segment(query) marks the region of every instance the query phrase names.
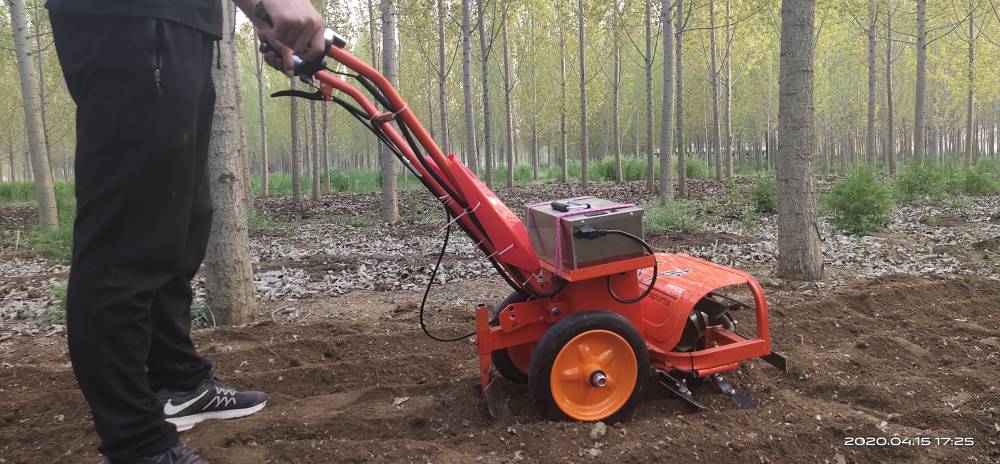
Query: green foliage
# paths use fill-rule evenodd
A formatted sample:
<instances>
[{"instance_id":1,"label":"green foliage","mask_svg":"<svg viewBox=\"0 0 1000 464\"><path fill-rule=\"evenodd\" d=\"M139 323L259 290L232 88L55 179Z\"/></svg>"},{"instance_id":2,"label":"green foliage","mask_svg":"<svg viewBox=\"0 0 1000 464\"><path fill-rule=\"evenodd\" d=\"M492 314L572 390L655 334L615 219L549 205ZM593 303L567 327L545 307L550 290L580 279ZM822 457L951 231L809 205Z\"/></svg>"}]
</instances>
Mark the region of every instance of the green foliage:
<instances>
[{"instance_id":1,"label":"green foliage","mask_svg":"<svg viewBox=\"0 0 1000 464\"><path fill-rule=\"evenodd\" d=\"M949 176L945 169L938 165L930 164L908 164L895 178L893 184L893 194L899 201L909 203L920 201L931 201L940 199L948 190Z\"/></svg>"},{"instance_id":2,"label":"green foliage","mask_svg":"<svg viewBox=\"0 0 1000 464\"><path fill-rule=\"evenodd\" d=\"M1000 163L993 160L982 160L973 168L962 167L959 159L951 159L943 164L930 163L922 164L910 164L894 178L893 193L899 201L908 203L925 201L938 203L949 200L949 194L959 193L971 195L981 195L1000 193Z\"/></svg>"},{"instance_id":3,"label":"green foliage","mask_svg":"<svg viewBox=\"0 0 1000 464\"><path fill-rule=\"evenodd\" d=\"M749 233L753 234L758 230L759 226L759 220L752 209L748 208L744 208L740 220L741 224L745 230Z\"/></svg>"},{"instance_id":4,"label":"green foliage","mask_svg":"<svg viewBox=\"0 0 1000 464\"><path fill-rule=\"evenodd\" d=\"M192 321L201 321L206 325L214 327L217 325L214 314L209 307L204 299L199 298L192 303L191 310L191 317Z\"/></svg>"},{"instance_id":5,"label":"green foliage","mask_svg":"<svg viewBox=\"0 0 1000 464\"><path fill-rule=\"evenodd\" d=\"M730 178L725 181L724 186L725 191L724 196L724 200L725 204L732 206L739 205L741 202L742 196L734 180Z\"/></svg>"},{"instance_id":6,"label":"green foliage","mask_svg":"<svg viewBox=\"0 0 1000 464\"><path fill-rule=\"evenodd\" d=\"M331 182L331 187L334 192L377 192L381 190L381 178L378 170L357 170L344 172L332 170L330 174ZM292 195L292 178L291 174L279 172L271 172L269 176L269 195ZM405 174L400 173L396 176L399 189L408 189L420 186L420 182L410 173ZM261 176L255 174L251 181L251 189L255 196L261 196ZM302 191L306 193L311 191L312 181L310 177L303 175L302 182Z\"/></svg>"},{"instance_id":7,"label":"green foliage","mask_svg":"<svg viewBox=\"0 0 1000 464\"><path fill-rule=\"evenodd\" d=\"M665 203L656 202L647 204L645 208L644 220L645 228L649 230L660 231L689 231L701 229L703 225L692 211L688 204L680 201L672 200Z\"/></svg>"},{"instance_id":8,"label":"green foliage","mask_svg":"<svg viewBox=\"0 0 1000 464\"><path fill-rule=\"evenodd\" d=\"M685 163L686 178L691 179L706 178L711 175L711 171L707 162L699 158L688 158Z\"/></svg>"},{"instance_id":9,"label":"green foliage","mask_svg":"<svg viewBox=\"0 0 1000 464\"><path fill-rule=\"evenodd\" d=\"M889 189L878 181L868 168L858 167L849 174L847 178L835 185L829 194L824 197L824 204L831 216L831 222L839 229L849 234L860 235L868 235L885 227L890 220L891 212L894 206Z\"/></svg>"},{"instance_id":10,"label":"green foliage","mask_svg":"<svg viewBox=\"0 0 1000 464\"><path fill-rule=\"evenodd\" d=\"M32 202L36 201L34 186L33 182L22 182L0 182L0 204ZM54 188L56 195L57 204L61 205L65 204L69 204L74 201L75 188L73 182L60 181L54 182Z\"/></svg>"},{"instance_id":11,"label":"green foliage","mask_svg":"<svg viewBox=\"0 0 1000 464\"><path fill-rule=\"evenodd\" d=\"M7 203L12 203L31 202L35 200L34 188L32 182L2 182L0 185L0 204Z\"/></svg>"},{"instance_id":12,"label":"green foliage","mask_svg":"<svg viewBox=\"0 0 1000 464\"><path fill-rule=\"evenodd\" d=\"M57 229L53 231L36 228L31 245L34 251L45 258L69 263L72 253L73 227L76 213L75 188L73 184L68 182L57 182L55 186L56 199L59 225Z\"/></svg>"},{"instance_id":13,"label":"green foliage","mask_svg":"<svg viewBox=\"0 0 1000 464\"><path fill-rule=\"evenodd\" d=\"M56 300L57 304L46 308L37 317L37 322L44 327L54 325L66 325L66 308L67 286L65 283L51 288L49 291L51 296Z\"/></svg>"},{"instance_id":14,"label":"green foliage","mask_svg":"<svg viewBox=\"0 0 1000 464\"><path fill-rule=\"evenodd\" d=\"M992 194L1000 192L1000 181L986 169L978 166L974 169L965 169L957 176L958 180L958 190L969 195L983 195Z\"/></svg>"},{"instance_id":15,"label":"green foliage","mask_svg":"<svg viewBox=\"0 0 1000 464\"><path fill-rule=\"evenodd\" d=\"M247 212L247 223L249 230L272 230L277 228L278 224L271 218L265 214L250 207Z\"/></svg>"},{"instance_id":16,"label":"green foliage","mask_svg":"<svg viewBox=\"0 0 1000 464\"><path fill-rule=\"evenodd\" d=\"M764 214L773 214L777 212L778 204L777 187L775 179L770 176L760 176L756 180L752 194L754 206L757 212Z\"/></svg>"}]
</instances>

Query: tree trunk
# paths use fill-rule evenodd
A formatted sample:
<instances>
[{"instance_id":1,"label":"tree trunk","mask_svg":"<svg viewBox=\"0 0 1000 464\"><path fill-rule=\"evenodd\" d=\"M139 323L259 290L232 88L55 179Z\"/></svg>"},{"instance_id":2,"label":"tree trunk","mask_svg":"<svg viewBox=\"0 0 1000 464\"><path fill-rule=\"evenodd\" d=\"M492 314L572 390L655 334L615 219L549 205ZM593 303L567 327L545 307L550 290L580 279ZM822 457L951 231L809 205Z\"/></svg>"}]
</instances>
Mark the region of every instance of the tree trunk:
<instances>
[{"instance_id":1,"label":"tree trunk","mask_svg":"<svg viewBox=\"0 0 1000 464\"><path fill-rule=\"evenodd\" d=\"M332 191L331 177L330 174L331 166L329 153L328 136L328 119L329 117L327 104L322 104L322 155L323 177L323 184L324 192L329 193Z\"/></svg>"},{"instance_id":2,"label":"tree trunk","mask_svg":"<svg viewBox=\"0 0 1000 464\"><path fill-rule=\"evenodd\" d=\"M505 111L505 117L506 137L505 142L507 171L506 174L506 183L507 187L512 187L514 180L514 132L511 101L512 81L512 77L510 73L510 63L508 36L508 25L509 15L506 10L502 19L502 25L503 79Z\"/></svg>"},{"instance_id":3,"label":"tree trunk","mask_svg":"<svg viewBox=\"0 0 1000 464\"><path fill-rule=\"evenodd\" d=\"M814 0L783 0L781 7L781 41L779 113L779 164L777 178L779 202L778 221L778 275L787 279L813 281L821 279L823 272L823 257L816 214L816 195L812 153L815 149L813 120Z\"/></svg>"},{"instance_id":4,"label":"tree trunk","mask_svg":"<svg viewBox=\"0 0 1000 464\"><path fill-rule=\"evenodd\" d=\"M46 152L50 157L50 169L52 163L51 154L52 150L50 146L46 108L45 55L45 50L43 47L41 38L43 37L41 14L42 4L42 0L35 0L34 5L34 26L35 52L34 52L37 68L39 103L39 111L42 124L43 140ZM64 162L62 180L69 180L69 173Z\"/></svg>"},{"instance_id":5,"label":"tree trunk","mask_svg":"<svg viewBox=\"0 0 1000 464\"><path fill-rule=\"evenodd\" d=\"M269 165L265 111L265 104L263 78L263 66L260 54L255 51L259 47L257 35L253 34L254 37L255 75L257 81L258 101L258 109L261 143L261 195L266 198L269 194Z\"/></svg>"},{"instance_id":6,"label":"tree trunk","mask_svg":"<svg viewBox=\"0 0 1000 464\"><path fill-rule=\"evenodd\" d=\"M243 122L243 113L240 102L238 82L232 76L239 76L238 63L235 52L236 43L233 34L235 27L235 5L227 0L222 0L225 29L219 44L218 67L213 66L213 77L216 84L216 100L208 164L212 202L214 210L207 254L202 272L205 276L206 302L213 312L216 323L223 325L243 324L252 321L255 304L247 223L247 209L243 163L246 146L241 129Z\"/></svg>"},{"instance_id":7,"label":"tree trunk","mask_svg":"<svg viewBox=\"0 0 1000 464\"><path fill-rule=\"evenodd\" d=\"M382 22L382 52L383 73L393 87L398 87L399 72L397 62L397 0L382 0L381 4ZM382 147L379 153L380 167L382 220L389 223L396 222L399 218L398 196L395 157L389 150Z\"/></svg>"},{"instance_id":8,"label":"tree trunk","mask_svg":"<svg viewBox=\"0 0 1000 464\"><path fill-rule=\"evenodd\" d=\"M646 140L645 147L647 151L646 158L647 157L645 187L647 192L654 192L655 171L654 164L655 151L653 146L654 142L654 127L653 104L654 95L653 86L653 62L654 60L652 22L652 0L645 0L645 47L644 66L646 86L646 122Z\"/></svg>"},{"instance_id":9,"label":"tree trunk","mask_svg":"<svg viewBox=\"0 0 1000 464\"><path fill-rule=\"evenodd\" d=\"M297 206L301 201L302 191L301 152L301 147L299 133L298 102L298 98L290 98L290 108L291 156L292 189L293 201ZM289 77L290 87L294 91L297 86L295 77Z\"/></svg>"},{"instance_id":10,"label":"tree trunk","mask_svg":"<svg viewBox=\"0 0 1000 464\"><path fill-rule=\"evenodd\" d=\"M468 167L475 173L479 173L478 149L476 139L476 130L474 116L471 71L472 62L471 53L472 46L470 0L462 0L462 30L463 40L462 44L463 50L462 60L463 74L463 98L465 117L465 148Z\"/></svg>"},{"instance_id":11,"label":"tree trunk","mask_svg":"<svg viewBox=\"0 0 1000 464\"><path fill-rule=\"evenodd\" d=\"M587 187L588 183L588 169L589 143L586 86L585 48L585 21L583 4L584 0L578 0L578 29L579 63L580 103L580 125L581 129L580 136L581 183L581 186Z\"/></svg>"},{"instance_id":12,"label":"tree trunk","mask_svg":"<svg viewBox=\"0 0 1000 464\"><path fill-rule=\"evenodd\" d=\"M678 166L678 195L682 198L687 197L686 155L687 146L685 142L684 123L684 87L683 64L683 39L684 25L683 0L676 0L676 53L675 57L676 65L676 134Z\"/></svg>"},{"instance_id":13,"label":"tree trunk","mask_svg":"<svg viewBox=\"0 0 1000 464\"><path fill-rule=\"evenodd\" d=\"M865 150L866 160L870 169L874 170L876 163L876 145L875 126L877 89L876 46L876 22L877 18L876 7L876 0L868 0L868 84L866 129Z\"/></svg>"},{"instance_id":14,"label":"tree trunk","mask_svg":"<svg viewBox=\"0 0 1000 464\"><path fill-rule=\"evenodd\" d=\"M722 128L723 132L721 141L724 145L724 156L723 161L725 173L724 174L727 179L731 178L733 174L733 147L732 124L732 64L731 55L733 36L732 27L730 23L730 0L725 0L725 8L726 16L724 29L726 36L726 52L724 58L724 75L723 77L724 85L722 90L724 94L723 103L723 124Z\"/></svg>"},{"instance_id":15,"label":"tree trunk","mask_svg":"<svg viewBox=\"0 0 1000 464\"><path fill-rule=\"evenodd\" d=\"M720 118L719 69L717 65L718 57L718 51L715 26L715 21L714 0L709 0L708 5L710 26L710 45L711 49L710 54L710 73L712 92L712 123L711 132L713 156L715 167L715 173L717 180L722 180L724 177L721 152L721 125Z\"/></svg>"},{"instance_id":16,"label":"tree trunk","mask_svg":"<svg viewBox=\"0 0 1000 464\"><path fill-rule=\"evenodd\" d=\"M926 59L927 38L926 15L926 0L916 0L918 29L917 38L917 73L914 106L915 110L914 123L914 158L917 163L923 163L926 141L925 105L926 83Z\"/></svg>"},{"instance_id":17,"label":"tree trunk","mask_svg":"<svg viewBox=\"0 0 1000 464\"><path fill-rule=\"evenodd\" d=\"M492 45L489 43L485 19L485 0L477 0L478 9L480 50L481 54L482 100L484 145L485 173L485 181L488 186L492 187L493 183L493 170L494 164L493 160L492 145L491 110L489 92L489 57ZM489 32L492 33L492 26Z\"/></svg>"},{"instance_id":18,"label":"tree trunk","mask_svg":"<svg viewBox=\"0 0 1000 464\"><path fill-rule=\"evenodd\" d=\"M893 34L892 25L892 19L893 15L891 9L888 10L886 21L886 79L887 101L886 140L886 153L885 153L889 174L894 175L896 171L896 154L895 139L894 112L892 48L892 38Z\"/></svg>"},{"instance_id":19,"label":"tree trunk","mask_svg":"<svg viewBox=\"0 0 1000 464\"><path fill-rule=\"evenodd\" d=\"M969 1L968 58L967 91L966 114L966 130L967 134L966 147L964 166L968 168L974 164L973 158L975 149L975 129L974 100L975 78L974 70L975 60L975 10L976 6L973 0Z\"/></svg>"},{"instance_id":20,"label":"tree trunk","mask_svg":"<svg viewBox=\"0 0 1000 464\"><path fill-rule=\"evenodd\" d=\"M673 106L674 88L674 45L672 0L663 0L661 10L661 20L664 56L663 61L663 93L661 131L661 152L660 163L661 173L659 185L660 192L659 197L662 202L672 199L673 195L672 155L673 149L673 124L674 110Z\"/></svg>"},{"instance_id":21,"label":"tree trunk","mask_svg":"<svg viewBox=\"0 0 1000 464\"><path fill-rule=\"evenodd\" d=\"M437 0L437 24L438 46L438 75L439 99L440 111L439 109L441 131L439 139L441 142L441 149L443 153L448 154L452 151L449 143L450 135L448 123L447 71L445 57L446 52L444 31L445 11L444 0Z\"/></svg>"},{"instance_id":22,"label":"tree trunk","mask_svg":"<svg viewBox=\"0 0 1000 464\"><path fill-rule=\"evenodd\" d=\"M532 83L531 88L531 152L532 174L532 180L537 180L539 176L539 158L538 135L538 116L539 112L538 105L538 85L533 84L537 81L537 42L535 34L535 30L534 15L529 18L530 23L531 49L531 57L530 70Z\"/></svg>"},{"instance_id":23,"label":"tree trunk","mask_svg":"<svg viewBox=\"0 0 1000 464\"><path fill-rule=\"evenodd\" d=\"M373 3L373 0L367 0L368 18L369 16L368 26L368 30L371 52L371 65L378 70L380 68L379 51L379 42L377 37L376 18L375 14L376 10Z\"/></svg>"},{"instance_id":24,"label":"tree trunk","mask_svg":"<svg viewBox=\"0 0 1000 464\"><path fill-rule=\"evenodd\" d=\"M567 91L566 68L566 49L565 30L560 17L559 25L560 55L560 127L559 125L560 147L561 179L562 183L567 183L569 180L569 173L567 123L566 95Z\"/></svg>"},{"instance_id":25,"label":"tree trunk","mask_svg":"<svg viewBox=\"0 0 1000 464\"><path fill-rule=\"evenodd\" d=\"M51 168L45 142L44 126L41 115L41 106L34 67L29 55L28 44L28 33L24 0L13 0L9 2L15 52L20 81L24 126L26 134L27 148L31 161L35 193L38 205L39 224L44 230L58 230L58 220L57 207Z\"/></svg>"},{"instance_id":26,"label":"tree trunk","mask_svg":"<svg viewBox=\"0 0 1000 464\"><path fill-rule=\"evenodd\" d=\"M319 197L321 182L321 169L319 163L320 154L319 153L317 116L316 111L316 101L310 101L309 104L310 130L311 132L310 149L312 184L311 192L313 201L318 201Z\"/></svg>"},{"instance_id":27,"label":"tree trunk","mask_svg":"<svg viewBox=\"0 0 1000 464\"><path fill-rule=\"evenodd\" d=\"M621 63L620 18L619 6L617 2L613 5L612 44L613 50L612 54L613 66L613 73L611 82L612 90L612 131L615 178L617 182L623 182L622 163L622 143L620 121L620 92L622 77Z\"/></svg>"}]
</instances>

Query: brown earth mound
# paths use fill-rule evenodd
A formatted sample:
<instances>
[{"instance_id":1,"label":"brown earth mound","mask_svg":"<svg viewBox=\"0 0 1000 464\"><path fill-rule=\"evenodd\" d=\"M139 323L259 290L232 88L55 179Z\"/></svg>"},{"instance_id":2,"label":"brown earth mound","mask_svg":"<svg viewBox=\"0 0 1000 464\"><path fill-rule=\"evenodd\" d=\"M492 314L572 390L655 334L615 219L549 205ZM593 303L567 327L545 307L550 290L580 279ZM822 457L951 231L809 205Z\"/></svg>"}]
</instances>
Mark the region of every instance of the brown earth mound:
<instances>
[{"instance_id":1,"label":"brown earth mound","mask_svg":"<svg viewBox=\"0 0 1000 464\"><path fill-rule=\"evenodd\" d=\"M899 276L855 283L829 295L776 306L771 313L775 347L788 357L792 370L785 375L757 360L728 377L739 390L761 401L758 409L743 412L711 385L697 385L695 394L713 409L695 414L651 381L632 421L609 426L605 435L591 435L593 424L547 422L536 415L525 387L505 384L514 416L506 421L485 418L479 400L475 358L472 343L439 344L423 336L410 321L277 323L201 331L197 337L201 350L216 363L217 374L237 386L260 388L273 394L268 408L254 417L232 422L201 424L182 439L213 463L383 463L621 462L626 463L696 462L1000 462L1000 388L1000 282L973 278L939 279ZM0 463L97 462L96 443L85 402L77 391L60 338L45 346L27 339L6 345L0 361ZM844 446L848 437L930 437L932 446ZM939 437L973 439L973 446L945 445ZM373 298L328 300L330 307L357 299L356 304L374 304Z\"/></svg>"}]
</instances>

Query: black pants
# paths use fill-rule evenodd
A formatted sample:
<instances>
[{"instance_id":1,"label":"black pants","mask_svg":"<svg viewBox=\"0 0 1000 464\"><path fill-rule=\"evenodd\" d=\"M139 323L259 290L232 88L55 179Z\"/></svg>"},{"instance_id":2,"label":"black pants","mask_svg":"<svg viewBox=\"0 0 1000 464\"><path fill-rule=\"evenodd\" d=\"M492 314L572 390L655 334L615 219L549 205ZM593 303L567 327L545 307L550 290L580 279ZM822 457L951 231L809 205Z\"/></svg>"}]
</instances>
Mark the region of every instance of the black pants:
<instances>
[{"instance_id":1,"label":"black pants","mask_svg":"<svg viewBox=\"0 0 1000 464\"><path fill-rule=\"evenodd\" d=\"M206 166L215 95L211 76L214 42L208 35L183 25L159 19L58 14L50 13L56 47L69 91L77 105L76 195L77 208L67 310L68 339L72 365L82 391L90 405L104 455L117 462L129 462L138 457L157 454L178 443L176 428L163 420L162 406L154 392L160 389L191 390L210 375L211 364L198 355L190 338L191 281L204 258L212 215Z\"/></svg>"}]
</instances>

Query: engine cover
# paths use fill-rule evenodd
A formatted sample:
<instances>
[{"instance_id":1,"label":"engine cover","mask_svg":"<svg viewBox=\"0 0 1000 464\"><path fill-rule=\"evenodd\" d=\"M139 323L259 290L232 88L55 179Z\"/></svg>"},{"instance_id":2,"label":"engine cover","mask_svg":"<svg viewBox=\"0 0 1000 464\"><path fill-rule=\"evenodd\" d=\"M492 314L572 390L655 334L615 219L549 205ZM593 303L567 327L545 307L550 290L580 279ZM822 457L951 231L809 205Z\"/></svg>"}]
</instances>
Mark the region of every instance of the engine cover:
<instances>
[{"instance_id":1,"label":"engine cover","mask_svg":"<svg viewBox=\"0 0 1000 464\"><path fill-rule=\"evenodd\" d=\"M645 250L640 243L625 236L610 234L594 239L578 238L573 233L587 225L602 229L616 229L643 238L643 209L634 206L591 197L579 197L545 203L530 205L527 212L528 234L539 257L562 270L572 270L645 255Z\"/></svg>"}]
</instances>

